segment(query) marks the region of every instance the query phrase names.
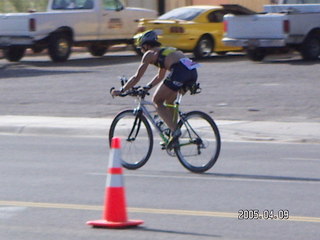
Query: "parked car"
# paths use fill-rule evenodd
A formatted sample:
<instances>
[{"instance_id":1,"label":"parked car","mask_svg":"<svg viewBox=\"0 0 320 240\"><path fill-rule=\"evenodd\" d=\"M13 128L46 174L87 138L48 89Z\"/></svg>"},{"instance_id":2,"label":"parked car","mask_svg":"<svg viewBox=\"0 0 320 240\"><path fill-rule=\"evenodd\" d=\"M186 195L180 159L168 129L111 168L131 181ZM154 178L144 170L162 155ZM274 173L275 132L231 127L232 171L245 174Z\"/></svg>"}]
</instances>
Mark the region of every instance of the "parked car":
<instances>
[{"instance_id":1,"label":"parked car","mask_svg":"<svg viewBox=\"0 0 320 240\"><path fill-rule=\"evenodd\" d=\"M246 14L251 11L238 5L222 5L220 6L188 6L174 9L153 20L147 19L140 19L138 30L139 33L149 30L154 30L158 33L160 42L164 45L175 47L186 52L193 52L196 58L201 58L210 56L213 51L219 54L224 54L231 51L242 51L242 47L232 47L224 45L222 41L224 31L223 16L230 13L235 14Z\"/></svg>"}]
</instances>

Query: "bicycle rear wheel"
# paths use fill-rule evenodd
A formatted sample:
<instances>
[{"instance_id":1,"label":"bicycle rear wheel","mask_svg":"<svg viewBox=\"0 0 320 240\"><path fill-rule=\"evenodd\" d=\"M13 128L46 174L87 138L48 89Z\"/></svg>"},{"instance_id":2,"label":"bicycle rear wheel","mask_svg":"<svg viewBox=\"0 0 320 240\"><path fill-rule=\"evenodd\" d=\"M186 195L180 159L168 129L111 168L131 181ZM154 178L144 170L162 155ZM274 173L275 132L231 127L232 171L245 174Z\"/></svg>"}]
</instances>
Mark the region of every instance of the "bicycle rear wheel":
<instances>
[{"instance_id":1,"label":"bicycle rear wheel","mask_svg":"<svg viewBox=\"0 0 320 240\"><path fill-rule=\"evenodd\" d=\"M176 154L181 164L187 169L192 172L197 173L201 173L206 171L210 169L216 162L219 156L221 145L220 133L215 123L212 118L208 115L202 112L198 111L194 111L187 113L183 116L183 120L179 120L178 126L181 130L182 135L179 139L179 145L174 148Z\"/></svg>"},{"instance_id":2,"label":"bicycle rear wheel","mask_svg":"<svg viewBox=\"0 0 320 240\"><path fill-rule=\"evenodd\" d=\"M109 141L110 145L113 137L120 137L122 141L121 154L121 159L123 167L130 169L136 169L142 167L148 160L151 154L153 146L153 136L151 128L147 120L143 115L139 113L135 114L133 110L125 110L117 115L114 119L111 125L109 132Z\"/></svg>"}]
</instances>

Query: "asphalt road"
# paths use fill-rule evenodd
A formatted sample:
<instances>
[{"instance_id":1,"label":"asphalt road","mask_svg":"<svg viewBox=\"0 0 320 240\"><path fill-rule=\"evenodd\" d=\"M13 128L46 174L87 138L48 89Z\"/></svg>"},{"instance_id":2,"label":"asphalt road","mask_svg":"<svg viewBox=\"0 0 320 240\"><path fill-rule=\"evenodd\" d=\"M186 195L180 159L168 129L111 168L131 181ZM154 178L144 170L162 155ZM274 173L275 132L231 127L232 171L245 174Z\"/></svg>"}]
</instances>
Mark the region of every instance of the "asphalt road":
<instances>
[{"instance_id":1,"label":"asphalt road","mask_svg":"<svg viewBox=\"0 0 320 240\"><path fill-rule=\"evenodd\" d=\"M199 109L210 113L215 119L228 120L281 121L290 122L320 122L320 104L318 100L320 84L319 62L303 62L298 55L288 59L273 60L269 59L262 63L249 62L244 55L238 54L237 55L213 56L209 59L200 61L202 66L199 70L199 78L203 91L200 95L184 97L182 105L185 109ZM9 63L4 60L0 60L0 81L1 85L0 108L0 115L25 115L79 117L101 117L112 116L122 108L133 105L130 98L114 99L108 94L110 87L119 85L118 76L132 76L139 64L139 58L132 52L111 53L102 58L93 58L88 54L84 53L72 55L70 61L62 64L55 64L49 61L48 56L33 56L23 58L20 63ZM150 66L145 78L141 80L143 84L147 83L157 71L155 67Z\"/></svg>"},{"instance_id":2,"label":"asphalt road","mask_svg":"<svg viewBox=\"0 0 320 240\"><path fill-rule=\"evenodd\" d=\"M23 135L18 132L0 134L0 239L26 240L37 239L169 239L231 239L235 240L278 239L318 239L320 218L319 196L319 144L286 144L276 141L272 143L260 142L239 142L234 138L227 142L223 141L221 156L213 169L206 174L198 175L189 173L173 158L167 157L156 145L152 158L143 169L136 171L124 171L130 217L144 220L145 224L139 228L118 231L102 229L93 229L85 225L86 221L101 218L106 172L109 150L106 145L107 139L103 137L82 137L62 136L58 137L39 135L35 132ZM241 53L224 56L215 56L201 61L200 78L203 91L200 95L183 97L183 110L202 110L208 112L218 121L245 121L265 127L265 132L274 127L282 126L280 136L284 128L294 135L296 126L318 127L320 116L318 62L303 62L297 55L290 58L268 59L261 63L249 62ZM33 116L46 116L101 119L110 118L117 112L132 105L131 98L112 99L108 93L110 87L118 85L118 76L133 74L140 61L132 52L109 53L104 58L93 58L86 53L74 54L68 63L60 64L51 63L46 56L28 56L19 63L10 63L0 59L0 116L13 115L20 119L34 121ZM274 211L289 210L289 220L238 220L240 210ZM151 66L142 82L147 83L157 70ZM238 135L249 133L238 131ZM297 142L303 142L303 135ZM296 131L304 132L303 128ZM304 125L290 125L296 123Z\"/></svg>"},{"instance_id":3,"label":"asphalt road","mask_svg":"<svg viewBox=\"0 0 320 240\"><path fill-rule=\"evenodd\" d=\"M1 145L0 182L0 238L16 240L51 239L69 240L74 239L200 239L266 240L275 239L291 240L318 239L320 232L319 184L320 180L318 145L308 144L224 143L221 156L215 166L206 174L191 174L184 169L175 158L169 157L156 145L151 159L142 169L124 172L125 186L129 219L139 219L145 222L141 227L123 230L95 229L85 225L86 221L101 219L103 203L108 155L105 138L46 137L32 136L0 136ZM237 219L242 216L238 211L255 209L261 213L274 211L278 219ZM288 210L289 219L280 220L278 213L282 210Z\"/></svg>"}]
</instances>

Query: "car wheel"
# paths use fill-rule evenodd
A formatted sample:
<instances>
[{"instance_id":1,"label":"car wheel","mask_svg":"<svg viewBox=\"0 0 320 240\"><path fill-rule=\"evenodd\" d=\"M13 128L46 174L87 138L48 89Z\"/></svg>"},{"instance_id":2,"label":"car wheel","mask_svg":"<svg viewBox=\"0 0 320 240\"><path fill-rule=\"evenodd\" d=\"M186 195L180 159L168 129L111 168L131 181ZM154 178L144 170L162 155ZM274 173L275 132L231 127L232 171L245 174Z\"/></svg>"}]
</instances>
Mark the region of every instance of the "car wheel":
<instances>
[{"instance_id":1,"label":"car wheel","mask_svg":"<svg viewBox=\"0 0 320 240\"><path fill-rule=\"evenodd\" d=\"M265 50L264 50L261 48L254 48L252 49L248 49L246 50L248 58L253 61L262 61L265 57L266 55Z\"/></svg>"},{"instance_id":2,"label":"car wheel","mask_svg":"<svg viewBox=\"0 0 320 240\"><path fill-rule=\"evenodd\" d=\"M194 56L197 58L202 58L209 57L211 54L213 50L213 42L211 38L207 36L202 36L198 42L194 50Z\"/></svg>"},{"instance_id":3,"label":"car wheel","mask_svg":"<svg viewBox=\"0 0 320 240\"><path fill-rule=\"evenodd\" d=\"M301 54L304 60L316 60L319 58L320 52L320 38L318 35L314 35L306 38L302 45L301 50Z\"/></svg>"},{"instance_id":4,"label":"car wheel","mask_svg":"<svg viewBox=\"0 0 320 240\"><path fill-rule=\"evenodd\" d=\"M71 53L72 41L70 37L67 34L63 33L56 33L52 35L51 36L49 42L48 50L50 58L55 62L62 62L66 61L69 57Z\"/></svg>"},{"instance_id":5,"label":"car wheel","mask_svg":"<svg viewBox=\"0 0 320 240\"><path fill-rule=\"evenodd\" d=\"M140 50L142 49L135 46L133 46L134 48L134 50L138 56L142 57L143 56L143 52Z\"/></svg>"},{"instance_id":6,"label":"car wheel","mask_svg":"<svg viewBox=\"0 0 320 240\"><path fill-rule=\"evenodd\" d=\"M25 47L13 46L6 48L3 50L4 58L11 62L17 62L21 60L25 53L26 49Z\"/></svg>"},{"instance_id":7,"label":"car wheel","mask_svg":"<svg viewBox=\"0 0 320 240\"><path fill-rule=\"evenodd\" d=\"M95 44L88 46L88 50L92 56L101 57L107 52L108 48L106 46L102 45L93 45Z\"/></svg>"},{"instance_id":8,"label":"car wheel","mask_svg":"<svg viewBox=\"0 0 320 240\"><path fill-rule=\"evenodd\" d=\"M215 53L221 56L224 56L229 52L225 51L221 51L223 52L217 52Z\"/></svg>"}]
</instances>

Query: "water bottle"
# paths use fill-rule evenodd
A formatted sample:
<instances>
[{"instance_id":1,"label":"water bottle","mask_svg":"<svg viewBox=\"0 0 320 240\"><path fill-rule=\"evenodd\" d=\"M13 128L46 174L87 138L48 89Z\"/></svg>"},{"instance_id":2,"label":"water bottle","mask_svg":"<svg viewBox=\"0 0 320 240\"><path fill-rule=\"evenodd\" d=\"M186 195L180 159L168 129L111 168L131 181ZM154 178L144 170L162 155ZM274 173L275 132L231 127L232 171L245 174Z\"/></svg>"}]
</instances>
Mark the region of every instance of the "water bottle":
<instances>
[{"instance_id":1,"label":"water bottle","mask_svg":"<svg viewBox=\"0 0 320 240\"><path fill-rule=\"evenodd\" d=\"M165 128L164 123L160 118L158 115L154 115L154 120L156 124L156 126L162 131L160 132L164 131Z\"/></svg>"}]
</instances>

